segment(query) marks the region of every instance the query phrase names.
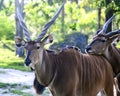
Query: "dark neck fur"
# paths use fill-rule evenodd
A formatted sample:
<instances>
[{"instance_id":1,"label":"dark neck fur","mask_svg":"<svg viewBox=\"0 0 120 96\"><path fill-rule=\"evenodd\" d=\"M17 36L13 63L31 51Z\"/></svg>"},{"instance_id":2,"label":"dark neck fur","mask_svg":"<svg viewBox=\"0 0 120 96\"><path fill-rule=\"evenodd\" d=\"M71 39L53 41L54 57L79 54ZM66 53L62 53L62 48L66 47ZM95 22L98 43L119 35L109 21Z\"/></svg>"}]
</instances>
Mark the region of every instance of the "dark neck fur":
<instances>
[{"instance_id":1,"label":"dark neck fur","mask_svg":"<svg viewBox=\"0 0 120 96\"><path fill-rule=\"evenodd\" d=\"M116 76L120 71L120 50L115 47L115 46L111 44L108 48L108 54L109 52L108 57L106 57L112 66L113 70L113 71L115 74Z\"/></svg>"}]
</instances>

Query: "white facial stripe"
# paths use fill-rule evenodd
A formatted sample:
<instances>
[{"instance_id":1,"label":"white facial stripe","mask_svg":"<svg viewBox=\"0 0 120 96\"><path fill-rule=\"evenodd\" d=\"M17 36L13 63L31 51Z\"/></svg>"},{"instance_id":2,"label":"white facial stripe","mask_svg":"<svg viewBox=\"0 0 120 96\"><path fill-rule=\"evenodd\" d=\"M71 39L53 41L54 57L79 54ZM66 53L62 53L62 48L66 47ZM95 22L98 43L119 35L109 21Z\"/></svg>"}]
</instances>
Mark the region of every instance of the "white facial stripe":
<instances>
[{"instance_id":1,"label":"white facial stripe","mask_svg":"<svg viewBox=\"0 0 120 96\"><path fill-rule=\"evenodd\" d=\"M40 46L40 44L38 43L36 43L36 46Z\"/></svg>"}]
</instances>

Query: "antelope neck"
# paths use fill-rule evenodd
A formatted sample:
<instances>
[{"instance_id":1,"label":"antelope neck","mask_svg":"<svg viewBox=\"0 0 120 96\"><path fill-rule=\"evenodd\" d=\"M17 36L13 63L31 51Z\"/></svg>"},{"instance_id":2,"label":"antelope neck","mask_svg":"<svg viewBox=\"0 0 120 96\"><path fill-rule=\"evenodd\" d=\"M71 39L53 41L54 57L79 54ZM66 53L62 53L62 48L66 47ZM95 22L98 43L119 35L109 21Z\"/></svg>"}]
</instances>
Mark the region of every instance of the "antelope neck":
<instances>
[{"instance_id":1,"label":"antelope neck","mask_svg":"<svg viewBox=\"0 0 120 96\"><path fill-rule=\"evenodd\" d=\"M108 48L108 52L106 52L105 56L108 60L112 66L114 74L115 74L115 77L119 72L120 74L120 61L119 56L120 58L120 52L115 46L111 44Z\"/></svg>"},{"instance_id":2,"label":"antelope neck","mask_svg":"<svg viewBox=\"0 0 120 96\"><path fill-rule=\"evenodd\" d=\"M53 80L55 72L55 70L53 69L55 69L52 62L51 57L49 53L50 52L48 52L45 50L43 50L43 53L41 55L41 63L35 65L35 70L37 77L38 81L45 86L49 86L49 85Z\"/></svg>"}]
</instances>

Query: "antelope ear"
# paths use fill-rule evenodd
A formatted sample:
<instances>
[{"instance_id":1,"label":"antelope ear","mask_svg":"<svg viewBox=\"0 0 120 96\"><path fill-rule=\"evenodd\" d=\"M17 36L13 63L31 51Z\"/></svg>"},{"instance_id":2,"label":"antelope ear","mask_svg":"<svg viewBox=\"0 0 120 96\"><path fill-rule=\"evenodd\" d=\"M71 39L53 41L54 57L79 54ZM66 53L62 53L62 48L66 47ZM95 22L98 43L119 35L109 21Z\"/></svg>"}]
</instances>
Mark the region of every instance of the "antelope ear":
<instances>
[{"instance_id":1,"label":"antelope ear","mask_svg":"<svg viewBox=\"0 0 120 96\"><path fill-rule=\"evenodd\" d=\"M113 39L117 38L120 34L120 30L115 30L115 31L107 33L106 36L110 38L108 39Z\"/></svg>"},{"instance_id":2,"label":"antelope ear","mask_svg":"<svg viewBox=\"0 0 120 96\"><path fill-rule=\"evenodd\" d=\"M53 38L52 34L50 34L42 40L43 44L48 44L53 42Z\"/></svg>"},{"instance_id":3,"label":"antelope ear","mask_svg":"<svg viewBox=\"0 0 120 96\"><path fill-rule=\"evenodd\" d=\"M14 40L15 38L15 43L17 47L20 47L25 45L25 41L22 40L24 39L20 38L22 37L16 36L15 36Z\"/></svg>"},{"instance_id":4,"label":"antelope ear","mask_svg":"<svg viewBox=\"0 0 120 96\"><path fill-rule=\"evenodd\" d=\"M120 30L115 30L115 31L107 33L106 36L109 43L112 43L114 40L120 36Z\"/></svg>"}]
</instances>

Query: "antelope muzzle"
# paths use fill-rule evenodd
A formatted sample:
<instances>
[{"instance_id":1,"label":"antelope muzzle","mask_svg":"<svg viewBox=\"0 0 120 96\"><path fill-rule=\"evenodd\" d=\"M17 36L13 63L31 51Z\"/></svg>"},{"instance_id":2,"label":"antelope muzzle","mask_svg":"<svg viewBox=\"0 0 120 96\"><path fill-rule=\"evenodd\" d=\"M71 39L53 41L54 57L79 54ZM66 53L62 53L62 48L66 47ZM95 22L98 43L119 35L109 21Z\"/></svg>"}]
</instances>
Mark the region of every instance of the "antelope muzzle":
<instances>
[{"instance_id":1,"label":"antelope muzzle","mask_svg":"<svg viewBox=\"0 0 120 96\"><path fill-rule=\"evenodd\" d=\"M26 58L24 62L26 66L29 66L31 63L30 57L31 51L27 51L27 53Z\"/></svg>"}]
</instances>

